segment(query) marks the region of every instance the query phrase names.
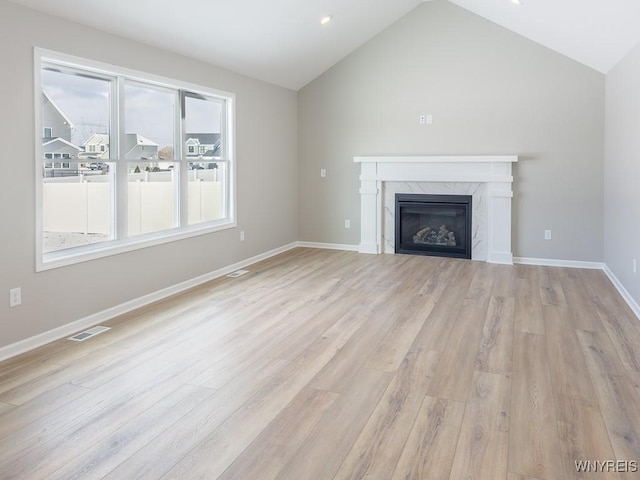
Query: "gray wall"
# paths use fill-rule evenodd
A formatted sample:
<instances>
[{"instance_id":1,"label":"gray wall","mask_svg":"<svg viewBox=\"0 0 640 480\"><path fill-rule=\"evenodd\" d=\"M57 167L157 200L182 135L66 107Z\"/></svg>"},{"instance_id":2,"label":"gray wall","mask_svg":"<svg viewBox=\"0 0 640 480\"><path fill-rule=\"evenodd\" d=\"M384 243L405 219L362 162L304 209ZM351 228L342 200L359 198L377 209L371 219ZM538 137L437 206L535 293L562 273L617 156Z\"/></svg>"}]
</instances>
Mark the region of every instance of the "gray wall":
<instances>
[{"instance_id":1,"label":"gray wall","mask_svg":"<svg viewBox=\"0 0 640 480\"><path fill-rule=\"evenodd\" d=\"M633 259L637 259L640 268L640 90L640 45L637 45L606 77L606 127L604 187L605 191L604 234L605 261L607 265L637 302L640 303L640 270L635 275L632 270Z\"/></svg>"},{"instance_id":2,"label":"gray wall","mask_svg":"<svg viewBox=\"0 0 640 480\"><path fill-rule=\"evenodd\" d=\"M518 154L521 161L515 166L513 243L515 256L586 261L603 261L603 223L604 75L530 41L448 2L440 0L423 4L299 91L298 98L299 134L299 240L347 244L359 244L359 166L352 163L353 155ZM418 125L420 113L433 114L433 125ZM552 229L554 240L544 241L543 230ZM327 168L327 179L320 178L320 168ZM344 229L344 219L351 219L351 230Z\"/></svg>"},{"instance_id":3,"label":"gray wall","mask_svg":"<svg viewBox=\"0 0 640 480\"><path fill-rule=\"evenodd\" d=\"M3 211L0 244L0 348L105 309L292 242L297 239L297 101L295 92L241 76L188 58L169 53L43 14L0 0L0 64L4 66L0 86L0 98L3 113L0 117L0 142L3 146L0 181L0 204ZM34 231L35 206L34 193L34 109L33 46L45 48L138 70L233 92L237 94L237 152L238 228L35 274ZM8 288L22 286L23 306L8 308ZM239 243L240 229L246 231L246 242Z\"/></svg>"}]
</instances>

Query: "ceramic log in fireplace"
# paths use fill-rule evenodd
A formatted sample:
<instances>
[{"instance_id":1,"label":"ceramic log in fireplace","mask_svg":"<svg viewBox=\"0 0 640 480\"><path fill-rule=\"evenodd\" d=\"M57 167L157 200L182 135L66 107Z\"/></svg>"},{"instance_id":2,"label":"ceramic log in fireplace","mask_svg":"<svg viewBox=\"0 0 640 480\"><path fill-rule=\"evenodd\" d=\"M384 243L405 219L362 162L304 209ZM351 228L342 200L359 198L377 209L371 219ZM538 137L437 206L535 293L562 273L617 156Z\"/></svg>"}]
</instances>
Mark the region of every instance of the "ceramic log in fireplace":
<instances>
[{"instance_id":1,"label":"ceramic log in fireplace","mask_svg":"<svg viewBox=\"0 0 640 480\"><path fill-rule=\"evenodd\" d=\"M396 194L395 211L395 252L405 254L427 255L471 259L472 247L471 243L472 209L472 195L437 195L415 194Z\"/></svg>"}]
</instances>

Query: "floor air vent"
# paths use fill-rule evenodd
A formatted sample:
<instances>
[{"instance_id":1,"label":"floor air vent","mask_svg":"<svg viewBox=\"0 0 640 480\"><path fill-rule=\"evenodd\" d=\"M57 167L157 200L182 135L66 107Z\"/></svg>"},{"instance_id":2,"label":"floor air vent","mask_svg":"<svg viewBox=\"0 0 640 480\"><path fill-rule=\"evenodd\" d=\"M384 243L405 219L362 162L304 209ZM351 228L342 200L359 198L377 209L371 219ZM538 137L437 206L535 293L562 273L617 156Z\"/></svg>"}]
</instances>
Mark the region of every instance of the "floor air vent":
<instances>
[{"instance_id":1,"label":"floor air vent","mask_svg":"<svg viewBox=\"0 0 640 480\"><path fill-rule=\"evenodd\" d=\"M237 270L227 275L227 277L236 278L246 274L250 272L247 270Z\"/></svg>"},{"instance_id":2,"label":"floor air vent","mask_svg":"<svg viewBox=\"0 0 640 480\"><path fill-rule=\"evenodd\" d=\"M68 338L68 340L77 341L79 342L104 332L110 329L111 327L97 326L85 331L77 334L73 336Z\"/></svg>"}]
</instances>

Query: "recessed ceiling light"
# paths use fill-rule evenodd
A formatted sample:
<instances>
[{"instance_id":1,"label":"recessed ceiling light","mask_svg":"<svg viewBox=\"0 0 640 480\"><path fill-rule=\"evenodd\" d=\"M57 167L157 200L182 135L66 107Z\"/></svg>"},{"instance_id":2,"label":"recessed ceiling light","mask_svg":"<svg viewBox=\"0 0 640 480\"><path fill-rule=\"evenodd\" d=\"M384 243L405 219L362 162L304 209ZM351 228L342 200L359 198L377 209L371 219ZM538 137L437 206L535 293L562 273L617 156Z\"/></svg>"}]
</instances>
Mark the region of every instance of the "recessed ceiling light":
<instances>
[{"instance_id":1,"label":"recessed ceiling light","mask_svg":"<svg viewBox=\"0 0 640 480\"><path fill-rule=\"evenodd\" d=\"M512 3L516 5L522 5L522 0L510 0L511 2Z\"/></svg>"},{"instance_id":2,"label":"recessed ceiling light","mask_svg":"<svg viewBox=\"0 0 640 480\"><path fill-rule=\"evenodd\" d=\"M332 21L333 16L331 15L326 15L328 16L324 16L320 21L321 25L325 25Z\"/></svg>"}]
</instances>

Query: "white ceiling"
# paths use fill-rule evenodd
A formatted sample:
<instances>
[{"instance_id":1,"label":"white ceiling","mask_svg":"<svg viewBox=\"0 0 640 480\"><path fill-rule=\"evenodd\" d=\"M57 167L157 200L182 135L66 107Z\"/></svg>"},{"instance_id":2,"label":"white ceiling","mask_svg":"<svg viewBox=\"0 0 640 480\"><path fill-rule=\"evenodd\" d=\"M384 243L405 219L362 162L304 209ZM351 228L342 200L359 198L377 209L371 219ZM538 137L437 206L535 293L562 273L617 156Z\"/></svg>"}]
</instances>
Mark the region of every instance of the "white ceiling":
<instances>
[{"instance_id":1,"label":"white ceiling","mask_svg":"<svg viewBox=\"0 0 640 480\"><path fill-rule=\"evenodd\" d=\"M606 74L620 60L640 41L640 1L636 0L522 0L522 5L515 5L509 0L449 0L456 4L560 53Z\"/></svg>"},{"instance_id":2,"label":"white ceiling","mask_svg":"<svg viewBox=\"0 0 640 480\"><path fill-rule=\"evenodd\" d=\"M205 61L256 78L297 90L322 73L378 33L420 4L422 0L207 0L117 0L11 0L11 1L103 30ZM454 3L606 74L640 39L640 0L526 0L518 7L508 0L449 0ZM321 26L319 20L329 13L335 18L327 26Z\"/></svg>"}]
</instances>

